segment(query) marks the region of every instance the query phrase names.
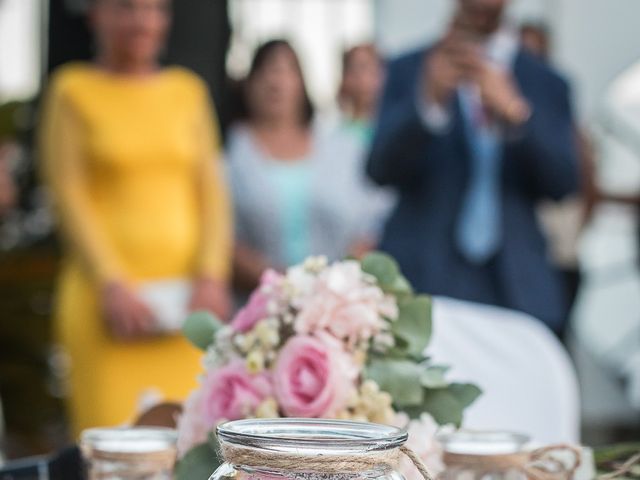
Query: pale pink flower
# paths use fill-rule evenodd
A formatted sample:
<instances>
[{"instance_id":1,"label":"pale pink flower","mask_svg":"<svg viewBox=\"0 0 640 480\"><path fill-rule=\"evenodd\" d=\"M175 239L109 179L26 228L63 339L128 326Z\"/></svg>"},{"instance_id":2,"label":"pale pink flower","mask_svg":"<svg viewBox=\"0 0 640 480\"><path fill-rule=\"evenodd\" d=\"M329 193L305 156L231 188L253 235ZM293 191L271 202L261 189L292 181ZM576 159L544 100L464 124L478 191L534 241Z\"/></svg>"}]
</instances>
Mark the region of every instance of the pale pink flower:
<instances>
[{"instance_id":1,"label":"pale pink flower","mask_svg":"<svg viewBox=\"0 0 640 480\"><path fill-rule=\"evenodd\" d=\"M433 418L428 413L423 413L419 419L410 420L405 413L401 412L396 415L395 426L402 428L407 428L408 434L408 439L405 445L415 452L425 464L430 473L435 477L444 470L442 445L437 441L436 435L440 428ZM407 480L421 480L422 477L413 464L407 457L403 456L400 465L400 470Z\"/></svg>"},{"instance_id":2,"label":"pale pink flower","mask_svg":"<svg viewBox=\"0 0 640 480\"><path fill-rule=\"evenodd\" d=\"M257 323L265 318L269 315L268 307L269 303L277 298L277 292L283 277L278 273L273 270L266 270L263 274L261 278L260 284L251 295L248 302L236 315L231 323L232 328L238 332L244 333L250 331Z\"/></svg>"},{"instance_id":3,"label":"pale pink flower","mask_svg":"<svg viewBox=\"0 0 640 480\"><path fill-rule=\"evenodd\" d=\"M298 333L305 334L326 330L339 339L347 341L349 346L354 346L357 342L370 339L382 331L387 325L384 317L393 319L398 316L397 305L391 297L386 296L378 286L367 281L358 262L352 260L333 264L320 274L313 288L306 297L299 298L297 307L299 312L295 322L295 328Z\"/></svg>"},{"instance_id":4,"label":"pale pink flower","mask_svg":"<svg viewBox=\"0 0 640 480\"><path fill-rule=\"evenodd\" d=\"M344 408L354 387L357 370L350 357L339 347L328 344L317 338L301 335L290 338L279 354L273 375L274 388L276 397L284 414L288 416L315 418L332 416Z\"/></svg>"},{"instance_id":5,"label":"pale pink flower","mask_svg":"<svg viewBox=\"0 0 640 480\"><path fill-rule=\"evenodd\" d=\"M310 271L305 268L304 265L297 265L287 269L286 280L291 290L291 302L294 306L298 306L299 302L304 299L313 292L317 279L317 274Z\"/></svg>"},{"instance_id":6,"label":"pale pink flower","mask_svg":"<svg viewBox=\"0 0 640 480\"><path fill-rule=\"evenodd\" d=\"M184 456L189 450L207 441L208 432L214 427L205 424L202 419L202 402L203 392L201 389L197 389L189 396L183 406L183 412L178 419L177 425L178 435L177 445L179 457Z\"/></svg>"}]
</instances>

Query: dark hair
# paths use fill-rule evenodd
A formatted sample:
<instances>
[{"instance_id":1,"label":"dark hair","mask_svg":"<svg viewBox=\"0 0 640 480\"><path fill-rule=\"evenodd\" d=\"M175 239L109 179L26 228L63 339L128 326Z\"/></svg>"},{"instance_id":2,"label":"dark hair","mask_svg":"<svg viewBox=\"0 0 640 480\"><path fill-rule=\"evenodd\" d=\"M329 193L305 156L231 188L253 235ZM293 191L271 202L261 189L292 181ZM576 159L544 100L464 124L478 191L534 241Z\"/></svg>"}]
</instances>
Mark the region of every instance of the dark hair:
<instances>
[{"instance_id":1,"label":"dark hair","mask_svg":"<svg viewBox=\"0 0 640 480\"><path fill-rule=\"evenodd\" d=\"M265 65L270 61L273 56L274 52L281 48L288 50L292 55L302 84L303 106L302 104L303 112L302 120L307 127L310 124L314 116L315 110L308 93L299 59L294 49L288 41L283 39L275 39L262 44L255 52L249 71L243 83L243 87L254 78ZM236 117L239 120L248 120L251 115L246 99L246 95L243 94L239 100L238 111Z\"/></svg>"},{"instance_id":2,"label":"dark hair","mask_svg":"<svg viewBox=\"0 0 640 480\"><path fill-rule=\"evenodd\" d=\"M363 43L351 47L343 52L342 59L342 65L343 73L347 70L355 54L360 51L364 51L380 61L380 55L376 47L373 43Z\"/></svg>"}]
</instances>

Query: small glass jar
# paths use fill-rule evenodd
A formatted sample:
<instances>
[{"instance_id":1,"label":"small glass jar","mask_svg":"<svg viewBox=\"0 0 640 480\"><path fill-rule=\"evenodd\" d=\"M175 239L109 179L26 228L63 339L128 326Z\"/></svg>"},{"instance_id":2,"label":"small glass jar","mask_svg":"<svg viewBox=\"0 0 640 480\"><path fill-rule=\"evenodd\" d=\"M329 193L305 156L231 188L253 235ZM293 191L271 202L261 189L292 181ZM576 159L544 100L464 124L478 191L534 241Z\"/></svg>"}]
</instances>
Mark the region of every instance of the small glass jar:
<instances>
[{"instance_id":1,"label":"small glass jar","mask_svg":"<svg viewBox=\"0 0 640 480\"><path fill-rule=\"evenodd\" d=\"M176 447L177 435L175 430L164 428L133 427L135 428L101 428L86 430L81 437L81 448L85 461L88 480L168 480L172 478L177 452Z\"/></svg>"},{"instance_id":2,"label":"small glass jar","mask_svg":"<svg viewBox=\"0 0 640 480\"><path fill-rule=\"evenodd\" d=\"M452 433L439 435L438 439L442 446L445 471L439 475L439 480L526 480L527 476L523 471L529 460L529 454L524 449L530 438L525 435L507 432L495 431L471 431L461 430Z\"/></svg>"},{"instance_id":3,"label":"small glass jar","mask_svg":"<svg viewBox=\"0 0 640 480\"><path fill-rule=\"evenodd\" d=\"M217 430L222 454L226 462L211 476L209 480L277 480L281 479L338 480L405 480L397 470L397 464L393 459L399 458L399 449L406 442L407 432L393 427L363 423L333 420L299 419L288 418L263 420L243 420L222 424Z\"/></svg>"}]
</instances>

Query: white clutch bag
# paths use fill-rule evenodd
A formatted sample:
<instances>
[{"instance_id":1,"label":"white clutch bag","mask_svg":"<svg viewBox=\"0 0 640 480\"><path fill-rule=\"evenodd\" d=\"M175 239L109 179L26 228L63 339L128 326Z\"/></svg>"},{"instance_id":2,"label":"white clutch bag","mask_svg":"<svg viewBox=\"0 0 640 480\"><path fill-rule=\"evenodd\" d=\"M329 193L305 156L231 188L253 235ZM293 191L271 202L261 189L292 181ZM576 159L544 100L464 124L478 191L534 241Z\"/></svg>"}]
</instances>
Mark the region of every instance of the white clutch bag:
<instances>
[{"instance_id":1,"label":"white clutch bag","mask_svg":"<svg viewBox=\"0 0 640 480\"><path fill-rule=\"evenodd\" d=\"M188 305L192 294L192 286L191 281L180 279L169 279L144 283L138 286L138 294L141 300L152 310L156 324L158 333L175 333L181 330L186 319L189 313Z\"/></svg>"}]
</instances>

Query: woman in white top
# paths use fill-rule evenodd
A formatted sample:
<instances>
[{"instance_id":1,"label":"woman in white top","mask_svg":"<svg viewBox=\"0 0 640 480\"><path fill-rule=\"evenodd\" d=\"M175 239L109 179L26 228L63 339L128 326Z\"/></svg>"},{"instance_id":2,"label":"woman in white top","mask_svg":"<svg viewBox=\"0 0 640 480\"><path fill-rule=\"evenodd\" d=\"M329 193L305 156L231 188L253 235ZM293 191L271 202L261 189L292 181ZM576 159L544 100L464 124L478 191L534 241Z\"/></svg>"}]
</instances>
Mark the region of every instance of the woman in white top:
<instances>
[{"instance_id":1,"label":"woman in white top","mask_svg":"<svg viewBox=\"0 0 640 480\"><path fill-rule=\"evenodd\" d=\"M283 269L311 255L325 255L331 259L338 259L350 255L370 229L367 203L370 199L368 190L361 185L361 159L313 126L313 109L307 94L298 58L290 44L282 40L273 40L258 48L246 81L244 96L246 104L244 121L231 130L227 151L229 178L234 201L236 230L235 272L240 285L249 288L255 286L262 271L267 267Z\"/></svg>"}]
</instances>

